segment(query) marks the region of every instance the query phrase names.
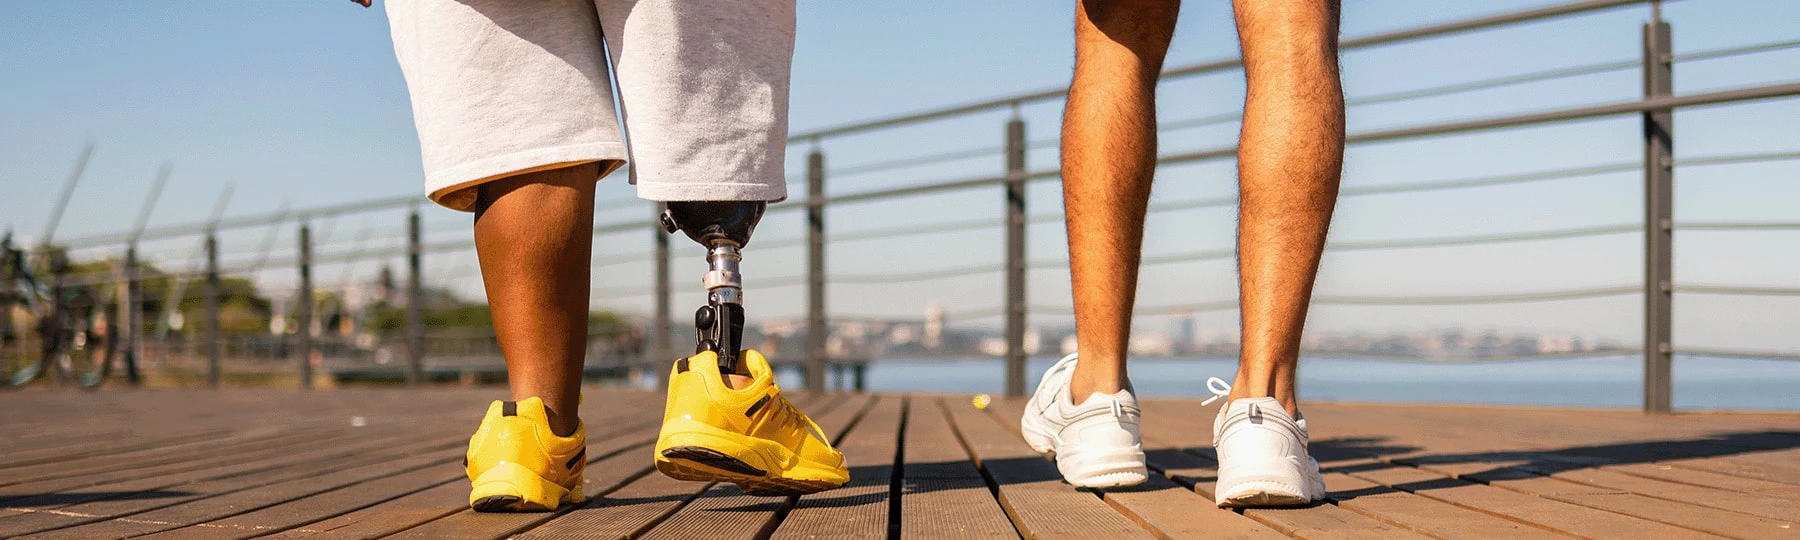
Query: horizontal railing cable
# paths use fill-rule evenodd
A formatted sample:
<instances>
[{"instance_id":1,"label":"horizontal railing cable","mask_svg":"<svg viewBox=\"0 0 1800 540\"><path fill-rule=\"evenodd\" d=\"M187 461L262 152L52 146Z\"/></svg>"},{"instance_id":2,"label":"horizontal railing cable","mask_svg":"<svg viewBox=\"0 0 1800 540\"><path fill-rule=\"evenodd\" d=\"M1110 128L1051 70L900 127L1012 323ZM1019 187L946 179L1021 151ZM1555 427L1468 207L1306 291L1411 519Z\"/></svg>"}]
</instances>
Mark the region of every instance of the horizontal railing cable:
<instances>
[{"instance_id":1,"label":"horizontal railing cable","mask_svg":"<svg viewBox=\"0 0 1800 540\"><path fill-rule=\"evenodd\" d=\"M1637 285L1534 292L1479 295L1362 296L1315 295L1311 303L1315 305L1434 306L1499 304L1574 300L1642 294L1643 288ZM1140 316L1187 312L1228 311L1238 309L1238 301L1234 299L1175 304L1138 306L1136 310ZM1040 306L1031 308L1034 312L1064 314L1072 313L1072 306Z\"/></svg>"},{"instance_id":2,"label":"horizontal railing cable","mask_svg":"<svg viewBox=\"0 0 1800 540\"><path fill-rule=\"evenodd\" d=\"M1675 230L1718 231L1735 231L1752 230L1775 231L1800 230L1800 222L1678 222L1674 224Z\"/></svg>"},{"instance_id":3,"label":"horizontal railing cable","mask_svg":"<svg viewBox=\"0 0 1800 540\"><path fill-rule=\"evenodd\" d=\"M1682 285L1678 284L1673 289L1675 293L1718 295L1757 296L1800 296L1800 288L1762 287L1710 285Z\"/></svg>"},{"instance_id":4,"label":"horizontal railing cable","mask_svg":"<svg viewBox=\"0 0 1800 540\"><path fill-rule=\"evenodd\" d=\"M1678 355L1725 358L1765 360L1800 360L1800 352L1758 351L1694 347L1675 347L1672 352Z\"/></svg>"}]
</instances>

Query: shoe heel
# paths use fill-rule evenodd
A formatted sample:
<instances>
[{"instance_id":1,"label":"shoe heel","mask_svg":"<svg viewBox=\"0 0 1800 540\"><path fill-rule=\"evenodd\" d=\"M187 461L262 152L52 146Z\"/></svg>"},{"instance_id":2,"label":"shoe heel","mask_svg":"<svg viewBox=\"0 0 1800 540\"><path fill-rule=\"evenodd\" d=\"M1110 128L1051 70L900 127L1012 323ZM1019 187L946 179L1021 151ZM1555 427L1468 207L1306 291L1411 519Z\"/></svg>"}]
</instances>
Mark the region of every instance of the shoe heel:
<instances>
[{"instance_id":1,"label":"shoe heel","mask_svg":"<svg viewBox=\"0 0 1800 540\"><path fill-rule=\"evenodd\" d=\"M556 509L562 501L579 502L579 489L572 491L543 478L520 465L513 463L500 463L473 480L469 499L471 508L485 512L516 511L551 511Z\"/></svg>"}]
</instances>

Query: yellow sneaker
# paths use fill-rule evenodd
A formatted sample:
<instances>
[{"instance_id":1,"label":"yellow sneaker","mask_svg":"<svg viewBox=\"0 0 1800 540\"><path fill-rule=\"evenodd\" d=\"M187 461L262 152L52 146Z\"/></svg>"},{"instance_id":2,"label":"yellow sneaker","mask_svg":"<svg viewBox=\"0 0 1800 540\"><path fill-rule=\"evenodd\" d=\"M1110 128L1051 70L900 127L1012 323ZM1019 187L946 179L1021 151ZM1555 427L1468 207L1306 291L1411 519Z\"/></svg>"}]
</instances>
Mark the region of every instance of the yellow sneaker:
<instances>
[{"instance_id":1,"label":"yellow sneaker","mask_svg":"<svg viewBox=\"0 0 1800 540\"><path fill-rule=\"evenodd\" d=\"M819 426L782 396L773 379L773 370L759 351L745 350L741 356L754 382L742 389L727 389L720 377L716 355L708 351L677 361L671 372L665 417L656 447L655 465L663 474L680 480L732 482L751 495L799 495L840 487L850 478L841 453L832 447Z\"/></svg>"},{"instance_id":2,"label":"yellow sneaker","mask_svg":"<svg viewBox=\"0 0 1800 540\"><path fill-rule=\"evenodd\" d=\"M585 466L585 426L581 426L569 437L555 436L548 424L547 414L541 398L534 397L516 402L495 401L490 406L480 426L471 439L465 458L466 473L472 482L469 507L482 512L521 511L553 511L563 502L579 503L584 500L582 485Z\"/></svg>"}]
</instances>

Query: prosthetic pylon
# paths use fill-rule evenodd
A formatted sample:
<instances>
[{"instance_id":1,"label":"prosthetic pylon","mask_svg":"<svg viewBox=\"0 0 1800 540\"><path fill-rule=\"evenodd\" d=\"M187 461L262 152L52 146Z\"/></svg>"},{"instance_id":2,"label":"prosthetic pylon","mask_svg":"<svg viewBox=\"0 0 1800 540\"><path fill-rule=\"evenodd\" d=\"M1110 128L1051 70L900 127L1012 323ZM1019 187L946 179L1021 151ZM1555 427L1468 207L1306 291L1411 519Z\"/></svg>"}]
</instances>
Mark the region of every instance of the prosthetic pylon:
<instances>
[{"instance_id":1,"label":"prosthetic pylon","mask_svg":"<svg viewBox=\"0 0 1800 540\"><path fill-rule=\"evenodd\" d=\"M766 208L766 202L758 201L669 201L660 222L668 233L680 231L707 249L708 270L701 279L708 291L707 304L695 312L696 352L711 351L716 352L721 373L736 373L745 319L742 278L739 268L741 249L748 244L751 234Z\"/></svg>"}]
</instances>

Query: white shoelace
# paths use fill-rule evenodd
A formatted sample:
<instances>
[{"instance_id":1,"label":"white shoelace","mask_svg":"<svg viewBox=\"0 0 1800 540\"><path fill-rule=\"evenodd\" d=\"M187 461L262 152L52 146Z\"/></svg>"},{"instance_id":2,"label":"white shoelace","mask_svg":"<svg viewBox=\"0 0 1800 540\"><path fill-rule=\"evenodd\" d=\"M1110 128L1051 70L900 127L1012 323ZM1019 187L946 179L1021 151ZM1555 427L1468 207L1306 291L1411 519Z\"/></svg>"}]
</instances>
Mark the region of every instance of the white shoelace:
<instances>
[{"instance_id":1,"label":"white shoelace","mask_svg":"<svg viewBox=\"0 0 1800 540\"><path fill-rule=\"evenodd\" d=\"M1214 395L1203 401L1201 406L1207 406L1214 402L1229 396L1231 390L1231 386L1220 378L1214 377L1210 377L1206 383L1208 391Z\"/></svg>"}]
</instances>

